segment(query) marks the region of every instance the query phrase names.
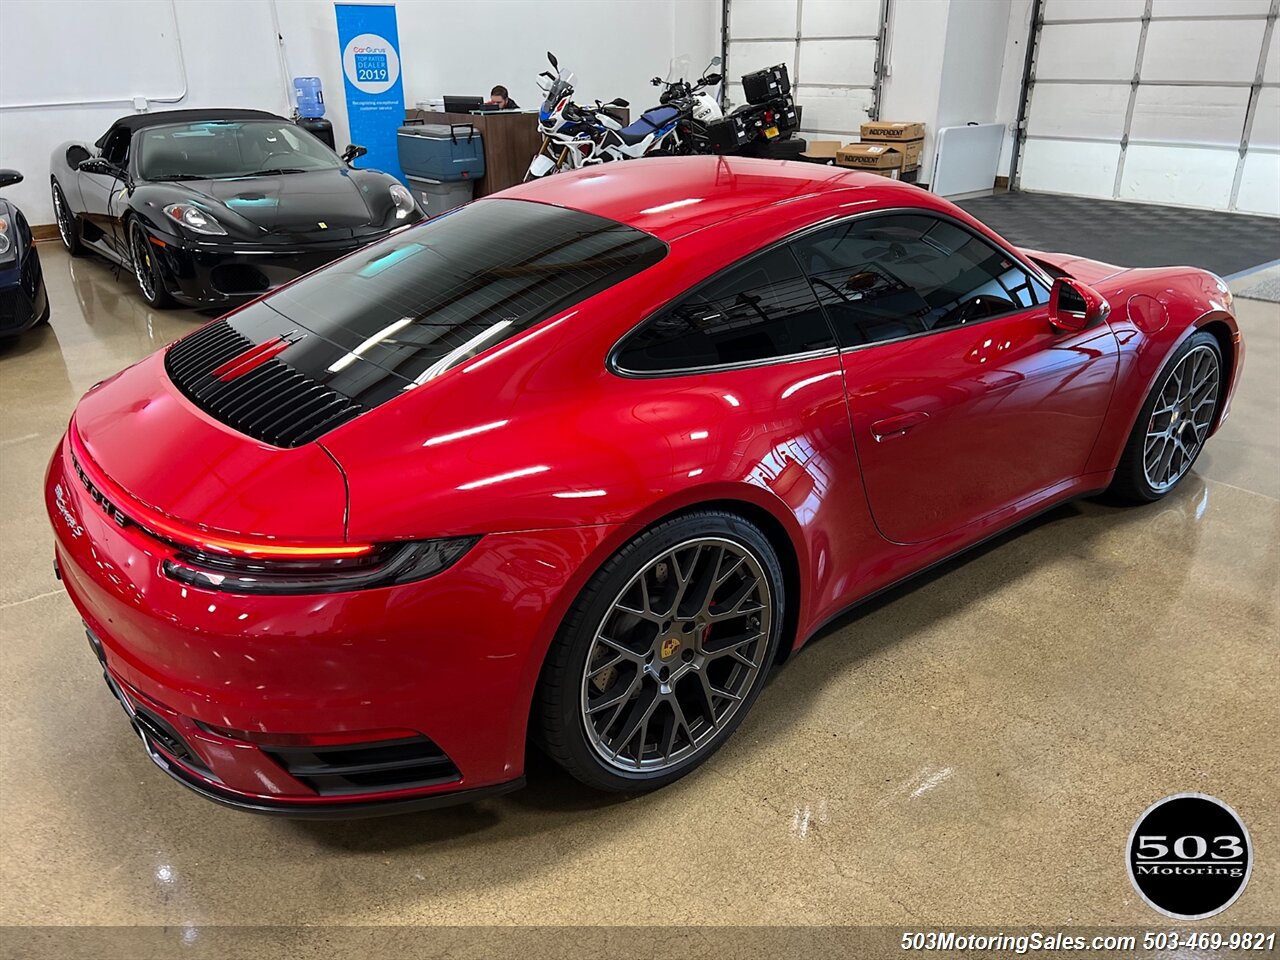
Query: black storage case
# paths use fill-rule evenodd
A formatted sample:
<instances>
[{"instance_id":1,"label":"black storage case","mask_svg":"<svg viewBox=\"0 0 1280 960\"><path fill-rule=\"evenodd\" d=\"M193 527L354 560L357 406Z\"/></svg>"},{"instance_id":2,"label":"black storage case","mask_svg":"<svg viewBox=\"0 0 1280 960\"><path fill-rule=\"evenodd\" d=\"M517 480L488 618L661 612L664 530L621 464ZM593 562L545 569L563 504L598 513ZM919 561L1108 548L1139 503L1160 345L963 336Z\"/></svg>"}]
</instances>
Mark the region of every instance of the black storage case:
<instances>
[{"instance_id":1,"label":"black storage case","mask_svg":"<svg viewBox=\"0 0 1280 960\"><path fill-rule=\"evenodd\" d=\"M780 63L774 66L743 75L742 80L744 95L749 104L761 104L775 98L788 95L791 89L788 70L786 63Z\"/></svg>"},{"instance_id":2,"label":"black storage case","mask_svg":"<svg viewBox=\"0 0 1280 960\"><path fill-rule=\"evenodd\" d=\"M716 154L723 154L737 151L748 139L748 132L742 117L735 114L730 114L708 125L706 129L707 140L712 152Z\"/></svg>"}]
</instances>

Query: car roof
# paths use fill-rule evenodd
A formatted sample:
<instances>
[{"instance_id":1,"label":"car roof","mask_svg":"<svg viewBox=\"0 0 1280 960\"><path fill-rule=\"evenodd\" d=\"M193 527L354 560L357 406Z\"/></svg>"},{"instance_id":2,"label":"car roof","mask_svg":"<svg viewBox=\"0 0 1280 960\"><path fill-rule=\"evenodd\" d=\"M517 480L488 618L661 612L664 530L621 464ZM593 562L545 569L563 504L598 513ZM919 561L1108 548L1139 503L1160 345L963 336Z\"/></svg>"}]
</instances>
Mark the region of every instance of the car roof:
<instances>
[{"instance_id":1,"label":"car roof","mask_svg":"<svg viewBox=\"0 0 1280 960\"><path fill-rule=\"evenodd\" d=\"M768 207L819 194L859 188L867 191L868 206L899 206L920 204L920 190L884 177L849 169L805 162L714 156L648 158L603 164L543 178L501 192L495 196L542 202L592 213L639 228L667 242L701 229Z\"/></svg>"},{"instance_id":2,"label":"car roof","mask_svg":"<svg viewBox=\"0 0 1280 960\"><path fill-rule=\"evenodd\" d=\"M265 119L286 122L283 118L268 112L249 109L221 108L208 108L165 111L130 115L117 119L95 144L100 148L104 147L110 136L118 130L124 129L134 133L138 130L161 125L218 121L257 120Z\"/></svg>"}]
</instances>

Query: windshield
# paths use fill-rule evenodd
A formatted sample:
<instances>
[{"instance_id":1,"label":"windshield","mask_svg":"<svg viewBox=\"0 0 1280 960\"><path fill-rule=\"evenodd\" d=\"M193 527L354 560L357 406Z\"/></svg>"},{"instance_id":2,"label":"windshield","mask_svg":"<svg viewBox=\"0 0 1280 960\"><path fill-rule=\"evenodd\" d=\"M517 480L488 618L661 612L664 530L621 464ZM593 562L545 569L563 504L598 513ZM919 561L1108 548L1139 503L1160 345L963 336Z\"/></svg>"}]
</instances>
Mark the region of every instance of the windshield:
<instances>
[{"instance_id":1,"label":"windshield","mask_svg":"<svg viewBox=\"0 0 1280 960\"><path fill-rule=\"evenodd\" d=\"M305 131L285 121L253 120L249 121L209 121L152 128L143 131L138 142L138 177L144 180L187 179L224 179L270 174L304 172L341 168L341 161L326 145Z\"/></svg>"},{"instance_id":2,"label":"windshield","mask_svg":"<svg viewBox=\"0 0 1280 960\"><path fill-rule=\"evenodd\" d=\"M571 72L560 68L557 78L551 83L542 110L543 114L548 116L553 112L556 105L563 98L573 96L575 75Z\"/></svg>"}]
</instances>

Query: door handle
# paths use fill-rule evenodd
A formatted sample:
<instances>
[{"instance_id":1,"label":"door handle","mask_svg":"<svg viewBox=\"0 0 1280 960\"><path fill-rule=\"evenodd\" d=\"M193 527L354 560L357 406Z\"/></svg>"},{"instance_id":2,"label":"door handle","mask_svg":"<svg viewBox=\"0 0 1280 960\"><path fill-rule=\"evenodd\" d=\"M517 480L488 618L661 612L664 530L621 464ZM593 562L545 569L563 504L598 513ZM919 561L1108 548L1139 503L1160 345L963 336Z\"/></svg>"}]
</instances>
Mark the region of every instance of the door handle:
<instances>
[{"instance_id":1,"label":"door handle","mask_svg":"<svg viewBox=\"0 0 1280 960\"><path fill-rule=\"evenodd\" d=\"M929 419L929 414L921 411L886 418L875 422L871 426L871 432L876 441L880 442L900 436Z\"/></svg>"}]
</instances>

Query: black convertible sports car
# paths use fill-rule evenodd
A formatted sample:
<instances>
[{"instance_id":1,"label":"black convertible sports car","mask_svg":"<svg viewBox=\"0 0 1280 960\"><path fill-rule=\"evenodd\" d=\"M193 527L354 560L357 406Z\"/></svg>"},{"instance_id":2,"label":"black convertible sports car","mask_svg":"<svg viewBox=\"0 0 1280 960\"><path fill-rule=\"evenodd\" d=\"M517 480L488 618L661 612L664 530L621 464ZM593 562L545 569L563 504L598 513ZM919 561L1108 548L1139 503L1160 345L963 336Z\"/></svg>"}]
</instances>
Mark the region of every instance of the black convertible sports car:
<instances>
[{"instance_id":1,"label":"black convertible sports car","mask_svg":"<svg viewBox=\"0 0 1280 960\"><path fill-rule=\"evenodd\" d=\"M28 223L19 208L0 197L0 337L11 337L48 320L50 309L39 258ZM22 174L12 169L0 169L0 188L22 182Z\"/></svg>"},{"instance_id":2,"label":"black convertible sports car","mask_svg":"<svg viewBox=\"0 0 1280 960\"><path fill-rule=\"evenodd\" d=\"M92 148L76 141L58 146L51 159L51 187L60 236L72 256L90 246L133 271L141 295L152 305L224 306L247 300L423 217L408 190L388 174L349 166L365 149L350 145L340 158L314 135L279 116L255 110L172 110L117 119Z\"/></svg>"}]
</instances>

